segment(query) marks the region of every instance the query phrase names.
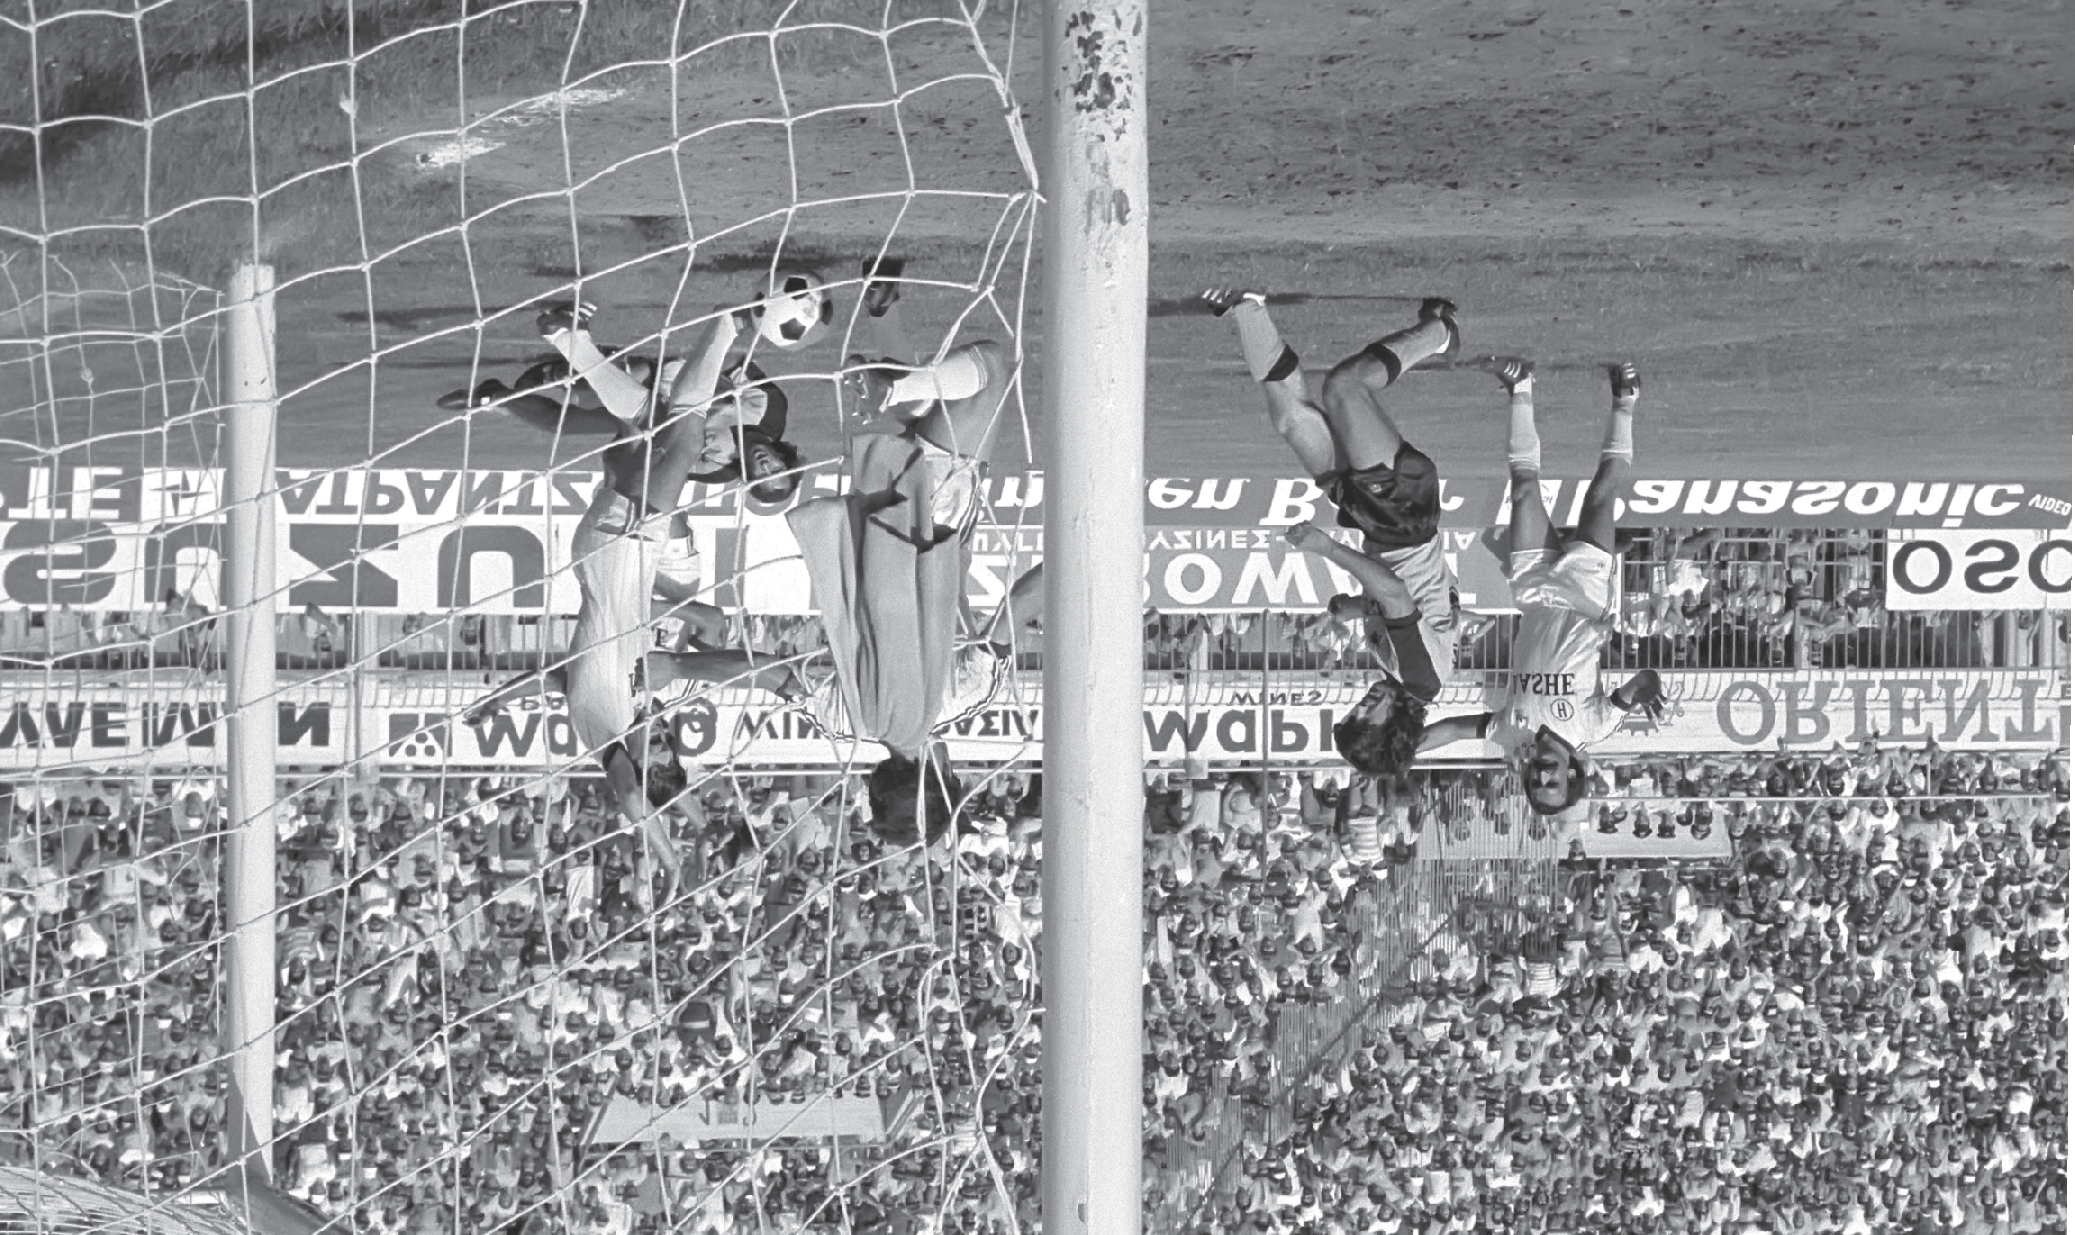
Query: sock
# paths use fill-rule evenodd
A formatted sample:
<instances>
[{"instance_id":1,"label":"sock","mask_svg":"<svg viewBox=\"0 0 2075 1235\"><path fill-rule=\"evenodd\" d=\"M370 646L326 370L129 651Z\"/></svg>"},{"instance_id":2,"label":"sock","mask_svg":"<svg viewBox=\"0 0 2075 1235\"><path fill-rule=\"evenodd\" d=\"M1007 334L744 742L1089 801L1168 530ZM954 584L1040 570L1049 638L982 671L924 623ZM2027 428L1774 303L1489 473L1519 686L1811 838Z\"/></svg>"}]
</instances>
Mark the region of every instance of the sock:
<instances>
[{"instance_id":1,"label":"sock","mask_svg":"<svg viewBox=\"0 0 2075 1235\"><path fill-rule=\"evenodd\" d=\"M563 354L574 374L589 387L613 416L628 423L639 421L647 411L652 395L648 388L606 357L596 346L587 329L563 329L546 336L548 342Z\"/></svg>"},{"instance_id":2,"label":"sock","mask_svg":"<svg viewBox=\"0 0 2075 1235\"><path fill-rule=\"evenodd\" d=\"M1535 422L1532 389L1532 375L1528 375L1512 390L1510 398L1510 415L1507 444L1509 469L1527 468L1539 471L1541 467L1541 445Z\"/></svg>"},{"instance_id":3,"label":"sock","mask_svg":"<svg viewBox=\"0 0 2075 1235\"><path fill-rule=\"evenodd\" d=\"M1448 342L1448 329L1445 322L1435 319L1383 337L1362 350L1384 363L1391 381L1395 381L1404 370L1414 367L1421 361L1443 350Z\"/></svg>"},{"instance_id":4,"label":"sock","mask_svg":"<svg viewBox=\"0 0 2075 1235\"><path fill-rule=\"evenodd\" d=\"M1602 459L1612 458L1627 462L1633 462L1633 414L1637 399L1632 396L1614 400L1609 417L1601 454Z\"/></svg>"},{"instance_id":5,"label":"sock","mask_svg":"<svg viewBox=\"0 0 2075 1235\"><path fill-rule=\"evenodd\" d=\"M890 407L913 402L955 401L977 395L985 387L985 374L979 361L973 353L961 350L952 353L941 360L900 377L894 382L887 401Z\"/></svg>"},{"instance_id":6,"label":"sock","mask_svg":"<svg viewBox=\"0 0 2075 1235\"><path fill-rule=\"evenodd\" d=\"M1265 383L1282 383L1298 372L1300 367L1300 356L1289 346L1283 345L1280 353L1266 375L1261 380ZM1303 396L1299 381L1299 397Z\"/></svg>"},{"instance_id":7,"label":"sock","mask_svg":"<svg viewBox=\"0 0 2075 1235\"><path fill-rule=\"evenodd\" d=\"M1296 368L1296 354L1285 345L1264 305L1254 300L1243 300L1229 311L1238 328L1242 353L1251 375L1257 381L1279 380Z\"/></svg>"},{"instance_id":8,"label":"sock","mask_svg":"<svg viewBox=\"0 0 2075 1235\"><path fill-rule=\"evenodd\" d=\"M1349 819L1348 826L1350 856L1356 861L1372 865L1381 861L1384 855L1380 835L1379 819L1371 813Z\"/></svg>"}]
</instances>

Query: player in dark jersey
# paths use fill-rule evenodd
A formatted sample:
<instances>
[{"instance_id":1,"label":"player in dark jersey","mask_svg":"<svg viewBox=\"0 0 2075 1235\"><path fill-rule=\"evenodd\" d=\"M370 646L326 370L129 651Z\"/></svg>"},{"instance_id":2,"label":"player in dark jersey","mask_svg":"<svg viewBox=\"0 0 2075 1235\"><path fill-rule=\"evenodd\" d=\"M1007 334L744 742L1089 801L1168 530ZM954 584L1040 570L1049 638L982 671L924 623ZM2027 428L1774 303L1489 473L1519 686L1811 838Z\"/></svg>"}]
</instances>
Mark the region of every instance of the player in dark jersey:
<instances>
[{"instance_id":1,"label":"player in dark jersey","mask_svg":"<svg viewBox=\"0 0 2075 1235\"><path fill-rule=\"evenodd\" d=\"M1293 548L1324 557L1354 577L1369 611L1367 634L1372 651L1387 668L1365 695L1334 727L1336 749L1356 769L1368 775L1394 777L1408 769L1425 726L1426 708L1438 697L1444 679L1422 628L1425 622L1409 588L1389 565L1340 542L1320 528L1308 524L1292 527L1286 535Z\"/></svg>"},{"instance_id":2,"label":"player in dark jersey","mask_svg":"<svg viewBox=\"0 0 2075 1235\"><path fill-rule=\"evenodd\" d=\"M1363 587L1360 600L1349 599L1366 613L1369 645L1385 675L1335 730L1342 757L1367 774L1395 776L1408 765L1429 705L1454 673L1454 647L1461 623L1456 581L1442 548L1439 526L1439 478L1432 460L1409 443L1381 402L1381 395L1411 368L1451 363L1462 345L1453 303L1436 297L1423 301L1415 324L1385 336L1334 366L1314 400L1295 352L1276 331L1261 292L1214 287L1202 295L1213 312L1236 323L1245 364L1266 395L1271 421L1336 507L1339 525L1363 533L1359 552L1315 528L1292 529L1293 546L1328 558L1354 576ZM1335 597L1336 613L1348 607Z\"/></svg>"}]
</instances>

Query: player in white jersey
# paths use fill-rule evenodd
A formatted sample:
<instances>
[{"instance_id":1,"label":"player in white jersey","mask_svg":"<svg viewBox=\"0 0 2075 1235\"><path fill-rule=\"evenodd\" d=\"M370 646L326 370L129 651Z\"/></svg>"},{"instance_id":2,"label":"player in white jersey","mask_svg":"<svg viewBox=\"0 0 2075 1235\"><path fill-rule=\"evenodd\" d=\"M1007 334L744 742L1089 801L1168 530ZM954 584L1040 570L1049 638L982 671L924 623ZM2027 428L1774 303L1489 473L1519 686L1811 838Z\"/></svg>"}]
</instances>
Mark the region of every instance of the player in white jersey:
<instances>
[{"instance_id":1,"label":"player in white jersey","mask_svg":"<svg viewBox=\"0 0 2075 1235\"><path fill-rule=\"evenodd\" d=\"M668 855L675 852L651 810L654 794L681 788L681 777L659 782L648 757L650 743L634 732L642 716L644 659L653 642L651 622L658 570L664 567L673 528L681 523L678 502L687 477L706 447L704 425L730 343L754 322L751 314L719 311L693 357L660 401L634 377L610 363L589 341L587 306L552 307L539 318L543 334L569 357L574 373L593 388L616 423L615 440L602 454L603 476L571 540L570 552L581 604L565 657L559 663L514 679L471 707L466 719L478 720L511 699L542 690L563 693L580 751L598 760L621 815L648 831L651 845Z\"/></svg>"},{"instance_id":2,"label":"player in white jersey","mask_svg":"<svg viewBox=\"0 0 2075 1235\"><path fill-rule=\"evenodd\" d=\"M1511 487L1508 576L1522 616L1512 643L1509 670L1495 710L1479 716L1449 718L1430 725L1420 744L1423 749L1478 735L1501 746L1524 782L1531 807L1543 816L1564 813L1583 797L1591 770L1583 750L1610 735L1626 713L1641 709L1655 719L1666 705L1658 674L1646 669L1612 692L1604 690L1598 661L1619 616L1612 603L1616 568L1615 500L1633 458L1633 418L1641 386L1632 363L1609 366L1613 400L1599 465L1583 499L1579 527L1567 538L1552 528L1540 489L1540 441L1534 424L1532 363L1516 357L1487 362L1510 392L1508 462Z\"/></svg>"},{"instance_id":3,"label":"player in white jersey","mask_svg":"<svg viewBox=\"0 0 2075 1235\"><path fill-rule=\"evenodd\" d=\"M1419 366L1452 363L1462 343L1452 302L1434 297L1422 302L1415 325L1385 336L1333 367L1314 400L1295 351L1278 335L1261 292L1215 287L1202 294L1211 311L1235 322L1245 364L1266 395L1271 422L1337 508L1339 525L1362 532L1362 549L1357 553L1315 528L1292 529L1292 546L1327 557L1356 577L1362 596L1332 598L1335 615L1354 611L1366 619L1368 645L1386 675L1336 727L1336 746L1352 765L1374 776L1405 771L1424 725L1426 708L1454 673L1454 650L1461 623L1457 582L1443 551L1439 523L1439 478L1433 461L1409 443L1379 398L1403 373Z\"/></svg>"}]
</instances>

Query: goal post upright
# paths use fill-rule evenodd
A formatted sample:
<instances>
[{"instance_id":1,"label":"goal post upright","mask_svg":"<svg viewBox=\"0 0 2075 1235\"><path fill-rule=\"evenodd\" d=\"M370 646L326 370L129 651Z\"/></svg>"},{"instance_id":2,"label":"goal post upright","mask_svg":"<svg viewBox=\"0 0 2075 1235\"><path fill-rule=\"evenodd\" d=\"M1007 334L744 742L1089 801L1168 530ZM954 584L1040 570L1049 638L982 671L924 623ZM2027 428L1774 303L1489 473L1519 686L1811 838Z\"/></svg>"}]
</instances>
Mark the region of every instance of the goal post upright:
<instances>
[{"instance_id":1,"label":"goal post upright","mask_svg":"<svg viewBox=\"0 0 2075 1235\"><path fill-rule=\"evenodd\" d=\"M1137 1235L1141 1225L1142 851L1142 704L1143 449L1148 241L1146 0L1046 0L1044 15L1045 124L1042 373L1045 422L1049 428L1044 529L1046 639L1044 752L1042 1206L1047 1235Z\"/></svg>"},{"instance_id":2,"label":"goal post upright","mask_svg":"<svg viewBox=\"0 0 2075 1235\"><path fill-rule=\"evenodd\" d=\"M275 596L277 586L274 504L277 414L274 277L269 265L245 264L233 276L226 318L226 407L222 506L227 514L222 560L226 705L225 792L227 819L223 881L228 932L225 953L226 1044L230 1051L231 1079L226 1155L260 1182L270 1182L275 1050L277 711Z\"/></svg>"}]
</instances>

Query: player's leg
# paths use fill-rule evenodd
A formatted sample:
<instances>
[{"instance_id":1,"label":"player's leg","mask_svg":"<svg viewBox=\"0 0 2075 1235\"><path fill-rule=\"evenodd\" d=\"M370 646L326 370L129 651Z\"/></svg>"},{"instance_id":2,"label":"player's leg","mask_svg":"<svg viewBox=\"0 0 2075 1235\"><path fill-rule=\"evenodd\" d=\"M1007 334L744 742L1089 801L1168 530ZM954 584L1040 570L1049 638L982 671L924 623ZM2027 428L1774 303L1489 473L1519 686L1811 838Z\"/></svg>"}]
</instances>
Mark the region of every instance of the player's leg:
<instances>
[{"instance_id":1,"label":"player's leg","mask_svg":"<svg viewBox=\"0 0 2075 1235\"><path fill-rule=\"evenodd\" d=\"M1452 303L1438 298L1423 302L1416 325L1383 337L1332 368L1323 384L1322 404L1334 437L1349 466L1357 470L1393 464L1405 439L1377 398L1405 372L1436 356L1452 356L1461 346Z\"/></svg>"},{"instance_id":2,"label":"player's leg","mask_svg":"<svg viewBox=\"0 0 2075 1235\"><path fill-rule=\"evenodd\" d=\"M645 416L651 401L649 389L603 354L593 341L588 327L593 311L591 306L580 304L561 304L550 307L539 316L537 324L543 336L568 362L575 377L588 385L612 415L628 424L639 424Z\"/></svg>"},{"instance_id":3,"label":"player's leg","mask_svg":"<svg viewBox=\"0 0 2075 1235\"><path fill-rule=\"evenodd\" d=\"M1634 364L1625 362L1609 367L1612 403L1598 468L1583 497L1577 538L1611 553L1615 552L1615 509L1617 497L1633 463L1633 418L1641 387Z\"/></svg>"},{"instance_id":4,"label":"player's leg","mask_svg":"<svg viewBox=\"0 0 2075 1235\"><path fill-rule=\"evenodd\" d=\"M905 267L905 258L866 258L860 267L864 284L860 299L864 311L870 349L876 356L892 359L904 364L912 363L916 354L904 320L899 283Z\"/></svg>"},{"instance_id":5,"label":"player's leg","mask_svg":"<svg viewBox=\"0 0 2075 1235\"><path fill-rule=\"evenodd\" d=\"M651 624L674 620L683 623L677 643L679 650L695 650L720 646L726 642L727 619L725 611L716 606L695 600L695 592L659 579L651 605Z\"/></svg>"},{"instance_id":6,"label":"player's leg","mask_svg":"<svg viewBox=\"0 0 2075 1235\"><path fill-rule=\"evenodd\" d=\"M501 399L486 399L476 406L492 403L528 427L542 431L566 436L587 435L610 435L620 430L621 422L607 410L535 393L513 393Z\"/></svg>"},{"instance_id":7,"label":"player's leg","mask_svg":"<svg viewBox=\"0 0 2075 1235\"><path fill-rule=\"evenodd\" d=\"M721 311L705 328L691 358L679 370L667 394L667 406L674 414L683 410L703 410L714 400L728 351L745 326L746 315Z\"/></svg>"},{"instance_id":8,"label":"player's leg","mask_svg":"<svg viewBox=\"0 0 2075 1235\"><path fill-rule=\"evenodd\" d=\"M1509 392L1507 451L1511 509L1508 533L1509 569L1512 555L1541 552L1560 547L1541 494L1541 447L1534 416L1532 362L1518 358L1497 358L1489 366Z\"/></svg>"},{"instance_id":9,"label":"player's leg","mask_svg":"<svg viewBox=\"0 0 2075 1235\"><path fill-rule=\"evenodd\" d=\"M1315 477L1346 469L1348 463L1339 450L1323 409L1310 397L1298 354L1284 342L1268 313L1263 293L1224 288L1207 289L1202 298L1216 315L1232 321L1238 330L1242 355L1251 376L1261 386L1268 403L1271 424L1296 453L1307 474Z\"/></svg>"}]
</instances>

